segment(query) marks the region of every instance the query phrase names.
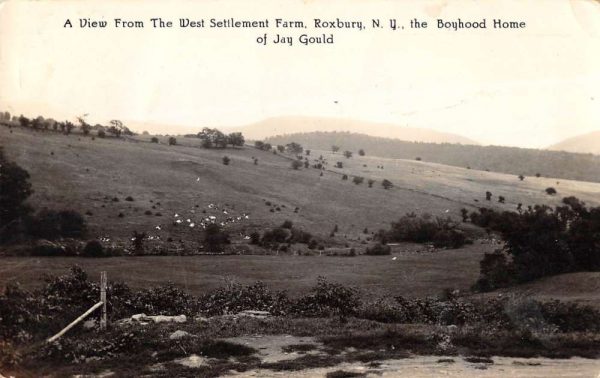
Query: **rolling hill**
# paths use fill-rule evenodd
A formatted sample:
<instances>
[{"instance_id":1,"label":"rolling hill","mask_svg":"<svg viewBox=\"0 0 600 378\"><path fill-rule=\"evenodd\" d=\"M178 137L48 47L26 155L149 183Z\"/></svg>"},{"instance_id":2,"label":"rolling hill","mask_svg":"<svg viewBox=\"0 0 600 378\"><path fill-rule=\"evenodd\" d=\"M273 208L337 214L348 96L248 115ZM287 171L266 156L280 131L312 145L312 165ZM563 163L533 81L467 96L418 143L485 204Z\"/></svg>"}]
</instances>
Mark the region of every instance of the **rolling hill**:
<instances>
[{"instance_id":1,"label":"rolling hill","mask_svg":"<svg viewBox=\"0 0 600 378\"><path fill-rule=\"evenodd\" d=\"M600 202L600 184L543 178L529 177L522 181L513 175L481 171L426 162L369 156L346 159L329 151L313 149L311 158L323 155L328 162L328 170L320 177L320 171L312 168L296 170L291 169L291 156L263 151L250 147L221 150L200 148L197 138L178 138L178 145L170 147L162 136L159 144L149 143L150 135L127 139L95 138L39 132L18 128L0 128L0 138L8 156L30 172L34 193L29 200L34 207L72 208L88 215L87 220L96 236L129 237L134 230L176 240L198 240L200 230L175 224L176 219L197 223L210 214L220 220L248 214L248 219L227 226L244 234L255 228L263 229L289 219L302 228L326 238L335 225L351 240L360 237L363 229L376 230L387 226L406 212L427 213L434 215L459 217L461 207L475 209L483 204L513 210L517 203L532 205L540 203L558 204L563 196L573 195L591 204ZM343 174L360 176L377 181L373 188L341 180ZM506 204L485 201L484 193L489 190L506 198ZM389 191L380 187L383 179L390 179L396 185ZM558 196L547 196L543 190L551 185L557 188ZM335 161L343 161L344 169L333 168ZM221 162L226 154L232 162L226 166Z\"/></svg>"},{"instance_id":2,"label":"rolling hill","mask_svg":"<svg viewBox=\"0 0 600 378\"><path fill-rule=\"evenodd\" d=\"M287 220L325 242L329 251L365 248L365 227L371 233L408 212L459 219L461 207L473 210L481 206L513 211L517 203L557 205L563 196L576 196L594 207L600 205L600 184L531 176L522 181L513 175L473 170L428 162L357 155L349 159L328 150L312 150L309 159L322 155L328 163L323 175L314 168L291 169L292 156L257 150L250 146L224 150L202 149L197 138L178 138L177 145L169 146L164 136L159 143L150 143L150 135L131 138L97 138L33 131L29 129L0 127L0 142L8 157L29 171L34 192L29 201L34 208L74 209L85 215L90 230L88 238L99 238L105 243L130 243L132 231L147 232L149 246L157 240L168 241L177 250L183 250L202 237L201 228L191 226L210 216L225 222L234 246L248 246L244 236L255 230L263 231ZM459 249L431 253L419 245L393 245L394 256L343 258L332 256L248 256L240 249L241 256L157 256L140 258L124 257L106 259L17 257L2 257L5 265L0 276L0 287L11 279L17 279L31 287L44 272L62 272L73 264L81 264L95 274L100 270L107 270L111 278L126 280L136 287L145 287L170 280L198 293L221 285L225 276L247 283L260 280L295 293L305 292L319 274L346 284L360 286L369 295L433 295L450 286L466 291L477 277L482 254L499 248L497 243L485 239ZM342 179L343 174L376 180L373 188ZM487 189L506 198L506 203L484 201ZM566 299L571 295L584 302L591 295L583 289L582 293L560 292ZM542 296L549 295L545 284L530 290ZM385 177L395 184L390 190L382 189L381 182ZM548 196L543 191L551 185L558 190L558 196ZM329 235L336 224L339 230L333 238ZM343 161L343 168L333 168L337 161ZM225 166L222 159L226 155L232 160ZM589 273L590 280L598 275Z\"/></svg>"},{"instance_id":3,"label":"rolling hill","mask_svg":"<svg viewBox=\"0 0 600 378\"><path fill-rule=\"evenodd\" d=\"M399 159L413 159L420 158L424 161L480 170L486 170L516 175L535 176L538 172L543 176L564 179L569 179L594 182L600 182L600 156L553 151L497 146L484 146L451 144L417 143L346 132L312 132L310 133L297 133L269 138L265 140L274 145L285 144L293 141L297 142L308 148L329 150L333 144L339 146L341 151L349 150L355 153L360 149L364 149L367 155Z\"/></svg>"},{"instance_id":4,"label":"rolling hill","mask_svg":"<svg viewBox=\"0 0 600 378\"><path fill-rule=\"evenodd\" d=\"M560 151L564 151L578 153L589 153L593 154L600 155L600 130L586 134L566 139L558 143L548 147L548 150Z\"/></svg>"},{"instance_id":5,"label":"rolling hill","mask_svg":"<svg viewBox=\"0 0 600 378\"><path fill-rule=\"evenodd\" d=\"M320 131L331 132L336 131L340 132L344 131L369 135L379 137L384 137L408 141L435 143L479 144L475 141L456 134L446 133L428 129L414 128L397 125L343 119L308 117L277 117L268 119L246 126L236 128L232 131L240 131L250 140L259 140L280 135Z\"/></svg>"}]
</instances>

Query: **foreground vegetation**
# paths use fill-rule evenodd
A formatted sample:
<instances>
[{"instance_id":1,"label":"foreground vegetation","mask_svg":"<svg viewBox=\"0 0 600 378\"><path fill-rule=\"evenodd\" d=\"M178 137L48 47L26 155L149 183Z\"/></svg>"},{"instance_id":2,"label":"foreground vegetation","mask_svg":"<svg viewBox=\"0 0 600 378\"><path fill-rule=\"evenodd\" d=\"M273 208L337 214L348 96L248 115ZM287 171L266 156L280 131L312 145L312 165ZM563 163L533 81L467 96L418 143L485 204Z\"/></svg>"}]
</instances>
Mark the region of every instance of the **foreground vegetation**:
<instances>
[{"instance_id":1,"label":"foreground vegetation","mask_svg":"<svg viewBox=\"0 0 600 378\"><path fill-rule=\"evenodd\" d=\"M174 363L176 359L198 354L210 359L210 364L200 367L196 374L216 376L228 370L242 371L255 368L278 370L299 370L310 367L335 365L344 361L379 361L391 358L405 358L412 354L463 356L567 357L574 356L597 358L600 347L600 312L588 307L554 301L543 303L524 298L468 299L447 291L436 297L408 299L403 297L362 300L354 289L321 278L311 291L296 299L289 298L285 292L272 291L259 282L248 286L232 284L195 297L171 285L133 291L124 283L111 284L108 288L110 327L107 332L98 331L96 322L90 329L79 327L54 343L43 341L98 300L99 288L80 268L74 268L68 274L46 278L44 286L37 291L26 291L10 284L0 298L0 365L9 370L41 374L50 371L97 372L108 368L132 375L144 373L157 363L179 369L186 369ZM286 334L317 337L326 354L267 364L254 356L255 350L222 339L253 334ZM138 313L149 315L187 315L185 323L141 326L133 322L116 322ZM244 310L268 311L267 319L242 316ZM177 330L194 336L182 338L169 337Z\"/></svg>"}]
</instances>

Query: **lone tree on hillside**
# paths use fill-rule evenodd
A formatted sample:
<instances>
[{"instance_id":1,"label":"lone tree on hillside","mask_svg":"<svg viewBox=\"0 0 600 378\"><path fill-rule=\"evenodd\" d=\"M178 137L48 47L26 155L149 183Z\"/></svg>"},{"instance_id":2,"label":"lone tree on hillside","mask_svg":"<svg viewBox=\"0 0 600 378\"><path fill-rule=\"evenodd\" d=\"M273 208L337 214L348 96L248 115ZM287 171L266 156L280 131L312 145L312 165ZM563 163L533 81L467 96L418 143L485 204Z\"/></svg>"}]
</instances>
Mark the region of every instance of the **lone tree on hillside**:
<instances>
[{"instance_id":1,"label":"lone tree on hillside","mask_svg":"<svg viewBox=\"0 0 600 378\"><path fill-rule=\"evenodd\" d=\"M387 190L393 187L393 186L392 182L386 179L385 178L382 182L382 184L383 188Z\"/></svg>"},{"instance_id":2,"label":"lone tree on hillside","mask_svg":"<svg viewBox=\"0 0 600 378\"><path fill-rule=\"evenodd\" d=\"M286 149L287 149L289 153L297 154L301 154L303 151L303 147L299 144L295 142L291 142L286 145Z\"/></svg>"},{"instance_id":3,"label":"lone tree on hillside","mask_svg":"<svg viewBox=\"0 0 600 378\"><path fill-rule=\"evenodd\" d=\"M123 124L120 120L111 120L109 123L110 125L106 131L114 135L115 137L119 138L124 131L125 131L125 128Z\"/></svg>"},{"instance_id":4,"label":"lone tree on hillside","mask_svg":"<svg viewBox=\"0 0 600 378\"><path fill-rule=\"evenodd\" d=\"M201 130L196 136L202 140L202 146L205 148L226 148L229 141L227 140L229 139L224 133L219 130L215 128L211 129L206 127Z\"/></svg>"},{"instance_id":5,"label":"lone tree on hillside","mask_svg":"<svg viewBox=\"0 0 600 378\"><path fill-rule=\"evenodd\" d=\"M76 118L82 131L83 135L89 135L91 129L91 125L86 122L85 117L89 114L85 114Z\"/></svg>"},{"instance_id":6,"label":"lone tree on hillside","mask_svg":"<svg viewBox=\"0 0 600 378\"><path fill-rule=\"evenodd\" d=\"M245 138L241 132L235 132L229 134L228 139L229 144L230 144L234 147L239 147L243 146L245 142Z\"/></svg>"}]
</instances>

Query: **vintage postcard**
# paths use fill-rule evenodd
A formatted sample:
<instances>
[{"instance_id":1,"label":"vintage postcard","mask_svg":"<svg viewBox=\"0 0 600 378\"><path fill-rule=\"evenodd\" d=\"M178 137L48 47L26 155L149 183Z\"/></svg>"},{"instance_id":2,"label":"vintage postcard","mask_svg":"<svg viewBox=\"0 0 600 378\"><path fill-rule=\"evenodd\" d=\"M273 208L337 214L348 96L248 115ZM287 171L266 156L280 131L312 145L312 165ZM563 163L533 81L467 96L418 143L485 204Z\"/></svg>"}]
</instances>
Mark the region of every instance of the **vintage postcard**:
<instances>
[{"instance_id":1,"label":"vintage postcard","mask_svg":"<svg viewBox=\"0 0 600 378\"><path fill-rule=\"evenodd\" d=\"M0 377L600 377L600 2L592 0L255 0L159 1L123 0L0 0Z\"/></svg>"}]
</instances>

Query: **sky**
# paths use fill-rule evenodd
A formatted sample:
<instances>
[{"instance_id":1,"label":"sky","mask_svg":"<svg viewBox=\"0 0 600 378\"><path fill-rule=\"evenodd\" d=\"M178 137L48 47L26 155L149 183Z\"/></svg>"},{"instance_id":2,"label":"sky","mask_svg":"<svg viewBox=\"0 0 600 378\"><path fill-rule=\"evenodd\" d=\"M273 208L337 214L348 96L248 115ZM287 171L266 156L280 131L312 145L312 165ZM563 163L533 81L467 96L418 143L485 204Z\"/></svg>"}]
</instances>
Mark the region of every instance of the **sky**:
<instances>
[{"instance_id":1,"label":"sky","mask_svg":"<svg viewBox=\"0 0 600 378\"><path fill-rule=\"evenodd\" d=\"M90 123L106 123L113 118L142 124L150 132L171 134L196 132L203 127L236 127L277 116L306 116L344 118L426 128L459 134L485 144L541 148L569 137L600 129L600 2L589 0L532 0L378 1L354 0L202 1L130 1L6 1L0 4L0 110L69 120L86 113ZM159 16L176 22L180 18L292 19L305 21L309 29L152 29L148 19ZM437 30L435 20L473 20L496 19L526 21L527 28L519 30ZM366 30L315 30L312 25L313 18L361 20L367 24ZM334 34L335 44L302 46L295 37L305 33L312 35ZM294 46L260 45L255 40L266 32L270 41L276 34L294 36ZM112 28L114 18L145 21L144 29ZM79 18L108 21L111 27L104 29L78 28ZM409 30L408 21L414 18L429 22L429 29ZM393 32L387 28L390 17L408 28ZM370 29L370 20L378 18L387 26L383 29ZM63 27L68 18L76 27Z\"/></svg>"}]
</instances>

